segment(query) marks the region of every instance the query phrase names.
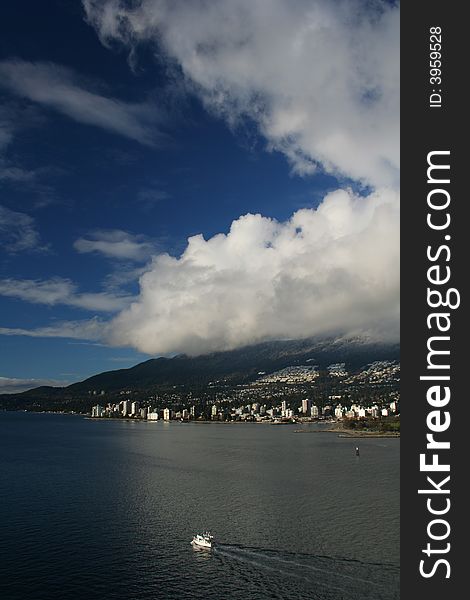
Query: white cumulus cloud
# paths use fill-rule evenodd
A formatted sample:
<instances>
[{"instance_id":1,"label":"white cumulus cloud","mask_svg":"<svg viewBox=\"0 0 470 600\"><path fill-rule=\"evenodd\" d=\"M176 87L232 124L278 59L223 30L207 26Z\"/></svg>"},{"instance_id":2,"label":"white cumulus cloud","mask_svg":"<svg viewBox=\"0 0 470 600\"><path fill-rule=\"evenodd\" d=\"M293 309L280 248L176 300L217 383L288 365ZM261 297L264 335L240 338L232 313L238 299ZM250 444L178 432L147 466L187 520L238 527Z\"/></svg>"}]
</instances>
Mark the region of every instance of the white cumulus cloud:
<instances>
[{"instance_id":1,"label":"white cumulus cloud","mask_svg":"<svg viewBox=\"0 0 470 600\"><path fill-rule=\"evenodd\" d=\"M146 353L166 353L184 351L193 354L228 349L270 339L300 338L312 335L366 332L381 339L396 340L399 304L399 222L397 193L389 189L382 189L365 198L354 195L351 191L339 190L328 195L318 209L301 209L284 223L258 215L248 214L234 221L228 234L219 234L208 240L199 235L189 239L187 248L179 259L163 253L155 257L148 271L140 278L140 297L113 320L107 330L108 342L118 345L131 345Z\"/></svg>"}]
</instances>

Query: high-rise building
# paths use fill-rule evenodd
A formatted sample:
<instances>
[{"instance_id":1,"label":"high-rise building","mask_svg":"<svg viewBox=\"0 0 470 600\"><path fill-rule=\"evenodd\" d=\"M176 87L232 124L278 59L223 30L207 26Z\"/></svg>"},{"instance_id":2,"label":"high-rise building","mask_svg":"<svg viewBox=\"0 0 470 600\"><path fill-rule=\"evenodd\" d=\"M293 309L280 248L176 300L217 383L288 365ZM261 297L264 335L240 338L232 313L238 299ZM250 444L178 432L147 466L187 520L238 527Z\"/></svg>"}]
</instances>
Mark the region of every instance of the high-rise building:
<instances>
[{"instance_id":1,"label":"high-rise building","mask_svg":"<svg viewBox=\"0 0 470 600\"><path fill-rule=\"evenodd\" d=\"M131 415L136 415L139 413L139 409L140 405L138 401L135 401L131 403Z\"/></svg>"},{"instance_id":2,"label":"high-rise building","mask_svg":"<svg viewBox=\"0 0 470 600\"><path fill-rule=\"evenodd\" d=\"M211 410L211 416L214 417L216 416L218 412L218 408L216 404L213 404Z\"/></svg>"},{"instance_id":3,"label":"high-rise building","mask_svg":"<svg viewBox=\"0 0 470 600\"><path fill-rule=\"evenodd\" d=\"M303 399L302 402L302 413L306 415L307 414L310 412L311 400L309 399Z\"/></svg>"},{"instance_id":4,"label":"high-rise building","mask_svg":"<svg viewBox=\"0 0 470 600\"><path fill-rule=\"evenodd\" d=\"M130 401L128 400L124 400L122 404L122 413L124 417L125 417L130 414Z\"/></svg>"},{"instance_id":5,"label":"high-rise building","mask_svg":"<svg viewBox=\"0 0 470 600\"><path fill-rule=\"evenodd\" d=\"M165 408L163 411L163 418L166 422L167 421L171 420L172 414L172 410L168 408Z\"/></svg>"},{"instance_id":6,"label":"high-rise building","mask_svg":"<svg viewBox=\"0 0 470 600\"><path fill-rule=\"evenodd\" d=\"M105 408L99 405L97 405L92 407L92 411L91 416L95 418L95 417L98 418L104 416L105 412Z\"/></svg>"},{"instance_id":7,"label":"high-rise building","mask_svg":"<svg viewBox=\"0 0 470 600\"><path fill-rule=\"evenodd\" d=\"M310 410L310 414L312 418L317 418L320 416L320 412L318 406L314 405L312 405Z\"/></svg>"}]
</instances>

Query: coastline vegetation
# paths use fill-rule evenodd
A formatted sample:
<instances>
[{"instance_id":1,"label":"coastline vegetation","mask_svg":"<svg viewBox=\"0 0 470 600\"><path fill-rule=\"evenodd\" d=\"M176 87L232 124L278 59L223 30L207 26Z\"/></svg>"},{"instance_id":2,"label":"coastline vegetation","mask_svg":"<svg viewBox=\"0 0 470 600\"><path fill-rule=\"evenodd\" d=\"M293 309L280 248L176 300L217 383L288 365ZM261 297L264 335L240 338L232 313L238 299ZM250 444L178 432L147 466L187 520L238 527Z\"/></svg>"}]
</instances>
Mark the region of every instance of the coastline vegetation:
<instances>
[{"instance_id":1,"label":"coastline vegetation","mask_svg":"<svg viewBox=\"0 0 470 600\"><path fill-rule=\"evenodd\" d=\"M341 421L342 429L352 432L354 431L361 432L386 433L400 433L400 416L393 416L389 417L384 417L380 419L359 418L357 419L345 419Z\"/></svg>"}]
</instances>

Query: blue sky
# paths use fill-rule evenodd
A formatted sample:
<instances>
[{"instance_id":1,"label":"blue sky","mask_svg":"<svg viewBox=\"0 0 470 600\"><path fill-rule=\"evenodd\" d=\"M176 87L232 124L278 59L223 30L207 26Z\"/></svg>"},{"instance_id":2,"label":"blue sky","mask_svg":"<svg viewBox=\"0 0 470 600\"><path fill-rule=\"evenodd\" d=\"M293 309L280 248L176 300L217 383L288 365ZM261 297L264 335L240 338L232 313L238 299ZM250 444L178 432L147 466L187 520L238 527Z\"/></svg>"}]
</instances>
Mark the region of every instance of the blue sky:
<instances>
[{"instance_id":1,"label":"blue sky","mask_svg":"<svg viewBox=\"0 0 470 600\"><path fill-rule=\"evenodd\" d=\"M277 136L274 106L277 91L263 84L255 95L266 96L257 111L239 107L254 91L239 93L239 82L215 75L212 61L203 76L175 50L169 32L167 42L153 40L154 32L143 35L136 45L107 30L96 2L57 2L28 2L2 3L0 16L0 337L0 389L28 387L30 379L72 382L104 370L127 367L155 355L224 349L269 338L269 324L259 331L252 323L261 321L246 310L231 322L235 307L190 335L185 332L160 344L146 341L163 338L160 322L169 331L175 331L182 319L176 308L187 295L192 275L181 262L173 262L169 276L162 262L150 268L152 257L168 254L177 259L186 251L188 237L202 235L216 255L225 256L216 234L227 235L233 222L242 224L231 236L221 240L232 248L224 264L210 264L229 281L239 276L233 266L234 238L243 227L270 228L264 247L275 247L283 226L295 213L305 218L303 210L314 211L330 192L348 194L348 209L356 214L357 197L367 197L384 184L387 190L396 188L395 171L387 150L372 148L371 157L380 154L376 171L341 156L339 149L323 155L314 144L294 131ZM220 306L234 294L226 284L211 281ZM183 311L189 322L205 318L192 299ZM184 31L188 17L183 8L179 23L168 22L167 31ZM184 264L194 265L210 248L205 242ZM161 286L154 302L165 306L157 316L147 292ZM87 328L112 322L106 333L86 334ZM247 327L246 334L238 337L221 330L229 323L232 330ZM247 213L263 215L251 225L238 219ZM316 334L322 316L317 314L306 334ZM272 337L288 337L290 329L274 330ZM215 100L222 80L224 88L223 104ZM315 249L316 256L329 256L329 247ZM185 283L168 295L184 271ZM278 269L265 286L284 276ZM127 313L130 302L138 299L134 314ZM148 271L145 284L139 284L139 276ZM302 88L292 98L304 100ZM347 202L339 196L329 204ZM271 263L263 264L263 273L268 273ZM293 336L302 325L292 324ZM253 299L241 298L248 308ZM313 124L313 135L322 128ZM304 225L293 227L298 234Z\"/></svg>"}]
</instances>

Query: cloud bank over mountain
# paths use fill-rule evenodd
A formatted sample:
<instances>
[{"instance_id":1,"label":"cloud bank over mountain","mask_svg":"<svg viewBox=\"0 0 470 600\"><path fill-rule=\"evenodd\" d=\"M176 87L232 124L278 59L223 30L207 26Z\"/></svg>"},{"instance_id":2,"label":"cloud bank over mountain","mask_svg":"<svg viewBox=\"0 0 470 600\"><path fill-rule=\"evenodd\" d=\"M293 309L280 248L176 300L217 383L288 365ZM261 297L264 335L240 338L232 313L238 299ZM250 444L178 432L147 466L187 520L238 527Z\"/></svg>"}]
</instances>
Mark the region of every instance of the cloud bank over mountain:
<instances>
[{"instance_id":1,"label":"cloud bank over mountain","mask_svg":"<svg viewBox=\"0 0 470 600\"><path fill-rule=\"evenodd\" d=\"M284 224L260 215L245 214L233 222L230 231L205 240L202 236L192 236L182 256L156 255L140 279L140 293L133 303L108 324L105 335L111 344L133 346L147 353L187 352L193 354L231 348L268 339L304 337L319 334L367 334L379 338L396 339L398 334L399 288L399 132L399 16L397 7L388 3L349 0L345 2L273 0L269 3L243 0L215 1L144 0L131 4L117 0L83 0L87 16L104 44L126 44L134 56L140 44L153 44L181 74L209 111L223 118L234 130L243 120L253 124L266 141L266 149L283 152L297 175L310 176L321 170L370 188L366 196L356 195L347 186L327 195L318 207L299 210Z\"/></svg>"},{"instance_id":2,"label":"cloud bank over mountain","mask_svg":"<svg viewBox=\"0 0 470 600\"><path fill-rule=\"evenodd\" d=\"M318 209L303 209L296 212L288 222L283 223L258 215L245 215L233 222L229 233L217 235L206 241L201 235L190 238L186 250L179 259L163 253L154 258L148 271L140 278L140 297L111 322L108 332L112 344L131 345L146 353L169 353L183 350L190 354L229 349L268 339L302 338L308 335L358 333L389 340L397 337L399 281L399 226L397 193L391 190L375 192L365 198L341 189L328 195Z\"/></svg>"}]
</instances>

